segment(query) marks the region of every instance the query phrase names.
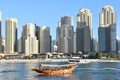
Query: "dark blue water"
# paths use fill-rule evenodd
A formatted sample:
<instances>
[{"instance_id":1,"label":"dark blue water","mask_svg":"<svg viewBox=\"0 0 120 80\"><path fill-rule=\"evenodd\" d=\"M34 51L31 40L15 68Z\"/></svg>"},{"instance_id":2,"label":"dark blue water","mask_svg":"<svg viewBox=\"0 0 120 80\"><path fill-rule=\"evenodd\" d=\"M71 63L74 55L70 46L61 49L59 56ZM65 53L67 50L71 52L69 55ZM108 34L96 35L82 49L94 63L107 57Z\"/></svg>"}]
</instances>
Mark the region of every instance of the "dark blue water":
<instances>
[{"instance_id":1,"label":"dark blue water","mask_svg":"<svg viewBox=\"0 0 120 80\"><path fill-rule=\"evenodd\" d=\"M120 80L120 62L103 63L99 63L95 62L96 63L83 64L79 64L77 68L73 71L73 74L66 76L45 76L39 75L35 72L30 69L31 66L33 66L37 67L39 63L37 62L38 63L32 62L22 62L18 63L0 63L0 80ZM62 64L60 63L55 63L58 64Z\"/></svg>"}]
</instances>

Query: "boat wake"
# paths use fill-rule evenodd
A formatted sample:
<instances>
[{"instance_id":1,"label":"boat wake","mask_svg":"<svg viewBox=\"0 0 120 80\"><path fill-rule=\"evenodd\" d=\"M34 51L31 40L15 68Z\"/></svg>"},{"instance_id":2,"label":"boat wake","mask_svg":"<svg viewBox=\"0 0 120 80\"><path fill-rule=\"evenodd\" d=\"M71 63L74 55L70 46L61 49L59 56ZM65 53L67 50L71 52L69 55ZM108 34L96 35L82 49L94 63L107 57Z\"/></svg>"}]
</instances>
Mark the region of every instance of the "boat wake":
<instances>
[{"instance_id":1,"label":"boat wake","mask_svg":"<svg viewBox=\"0 0 120 80\"><path fill-rule=\"evenodd\" d=\"M78 68L76 69L83 70L116 70L116 71L120 70L120 68Z\"/></svg>"}]
</instances>

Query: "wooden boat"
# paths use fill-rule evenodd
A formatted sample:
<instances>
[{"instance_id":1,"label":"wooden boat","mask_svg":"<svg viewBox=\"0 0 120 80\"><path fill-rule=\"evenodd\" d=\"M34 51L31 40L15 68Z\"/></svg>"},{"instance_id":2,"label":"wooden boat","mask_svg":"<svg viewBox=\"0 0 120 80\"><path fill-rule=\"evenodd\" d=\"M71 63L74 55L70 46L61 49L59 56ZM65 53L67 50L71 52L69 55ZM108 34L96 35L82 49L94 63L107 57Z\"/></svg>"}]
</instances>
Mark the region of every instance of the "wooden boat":
<instances>
[{"instance_id":1,"label":"wooden boat","mask_svg":"<svg viewBox=\"0 0 120 80\"><path fill-rule=\"evenodd\" d=\"M32 70L38 72L36 73L40 73L46 75L62 75L71 74L72 72L76 67L76 65L74 64L60 65L50 65L46 64L42 64L41 63L40 68L36 69L38 68L32 68Z\"/></svg>"}]
</instances>

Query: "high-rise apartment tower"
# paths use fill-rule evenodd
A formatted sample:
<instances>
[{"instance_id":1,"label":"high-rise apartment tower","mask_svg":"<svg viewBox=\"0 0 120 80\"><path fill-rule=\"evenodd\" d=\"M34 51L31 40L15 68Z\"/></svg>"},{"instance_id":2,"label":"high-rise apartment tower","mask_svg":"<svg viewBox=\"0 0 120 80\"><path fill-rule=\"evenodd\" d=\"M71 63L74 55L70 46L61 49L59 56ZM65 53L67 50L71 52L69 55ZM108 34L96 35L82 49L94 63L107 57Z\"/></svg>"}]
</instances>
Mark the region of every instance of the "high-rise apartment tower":
<instances>
[{"instance_id":1,"label":"high-rise apartment tower","mask_svg":"<svg viewBox=\"0 0 120 80\"><path fill-rule=\"evenodd\" d=\"M5 22L6 30L6 39L5 37L6 44L5 48L6 52L6 54L14 53L17 52L17 32L18 22L16 18L7 18Z\"/></svg>"},{"instance_id":2,"label":"high-rise apartment tower","mask_svg":"<svg viewBox=\"0 0 120 80\"><path fill-rule=\"evenodd\" d=\"M76 48L77 52L82 51L84 53L90 53L88 52L92 51L92 15L89 9L81 9L79 13L77 15L77 22L76 37Z\"/></svg>"},{"instance_id":3,"label":"high-rise apartment tower","mask_svg":"<svg viewBox=\"0 0 120 80\"><path fill-rule=\"evenodd\" d=\"M98 30L98 34L99 48L100 53L101 52L105 52L106 53L111 52L109 53L114 52L112 53L116 52L116 14L112 6L107 6L109 5L105 6L106 7L102 8L102 12L100 14L100 22Z\"/></svg>"},{"instance_id":4,"label":"high-rise apartment tower","mask_svg":"<svg viewBox=\"0 0 120 80\"><path fill-rule=\"evenodd\" d=\"M73 21L71 16L63 16L65 17L61 17L61 21L60 19L57 30L57 40L58 48L58 52L67 53L73 53L73 38L74 34L73 29Z\"/></svg>"}]
</instances>

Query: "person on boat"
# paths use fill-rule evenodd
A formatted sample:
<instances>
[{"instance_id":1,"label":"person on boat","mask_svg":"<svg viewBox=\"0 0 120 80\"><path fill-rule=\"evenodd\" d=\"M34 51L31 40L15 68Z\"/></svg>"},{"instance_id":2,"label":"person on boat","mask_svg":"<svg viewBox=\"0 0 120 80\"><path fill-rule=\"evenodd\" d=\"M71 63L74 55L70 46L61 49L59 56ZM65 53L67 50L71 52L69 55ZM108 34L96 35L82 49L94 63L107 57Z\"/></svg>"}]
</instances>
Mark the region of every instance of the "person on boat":
<instances>
[{"instance_id":1,"label":"person on boat","mask_svg":"<svg viewBox=\"0 0 120 80\"><path fill-rule=\"evenodd\" d=\"M39 69L42 69L42 64L40 64L39 67Z\"/></svg>"}]
</instances>

